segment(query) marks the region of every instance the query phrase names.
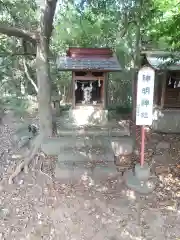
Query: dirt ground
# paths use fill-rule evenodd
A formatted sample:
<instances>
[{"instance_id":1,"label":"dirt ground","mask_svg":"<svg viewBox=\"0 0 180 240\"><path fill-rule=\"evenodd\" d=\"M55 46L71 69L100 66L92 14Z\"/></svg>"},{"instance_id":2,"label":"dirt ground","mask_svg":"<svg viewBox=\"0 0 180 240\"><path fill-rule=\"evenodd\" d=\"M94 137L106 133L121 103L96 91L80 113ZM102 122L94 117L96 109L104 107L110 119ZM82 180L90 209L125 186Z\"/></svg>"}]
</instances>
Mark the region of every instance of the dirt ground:
<instances>
[{"instance_id":1,"label":"dirt ground","mask_svg":"<svg viewBox=\"0 0 180 240\"><path fill-rule=\"evenodd\" d=\"M180 136L174 135L161 135L150 132L147 137L146 152L146 160L150 162L154 159L153 170L158 174L158 183L155 191L151 194L147 196L141 196L125 187L122 175L112 180L94 182L89 178L81 175L78 182L69 184L63 184L52 179L48 174L37 169L33 170L27 175L23 173L17 177L14 185L7 185L5 189L0 193L0 239L15 240L31 239L64 240L122 240L126 239L143 240L141 239L151 240L180 239L180 171L178 163L179 159ZM13 152L11 137L16 125L16 123L11 116L6 116L4 120L4 124L0 126L0 139L1 153L6 149L10 149L7 157L1 157L1 162L0 171L1 177L7 171L8 167L13 161L9 157Z\"/></svg>"}]
</instances>

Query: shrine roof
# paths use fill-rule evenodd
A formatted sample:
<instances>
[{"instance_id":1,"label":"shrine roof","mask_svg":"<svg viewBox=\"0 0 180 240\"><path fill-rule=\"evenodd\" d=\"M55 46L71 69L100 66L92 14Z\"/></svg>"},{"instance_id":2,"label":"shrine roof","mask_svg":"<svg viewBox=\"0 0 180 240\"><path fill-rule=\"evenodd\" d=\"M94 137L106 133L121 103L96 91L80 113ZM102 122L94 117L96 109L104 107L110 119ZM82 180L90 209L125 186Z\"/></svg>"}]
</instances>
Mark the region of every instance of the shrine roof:
<instances>
[{"instance_id":1,"label":"shrine roof","mask_svg":"<svg viewBox=\"0 0 180 240\"><path fill-rule=\"evenodd\" d=\"M69 48L69 49L66 56L59 56L57 59L57 65L59 70L64 71L89 71L87 70L96 71L101 71L108 72L121 71L122 69L115 54L108 48Z\"/></svg>"},{"instance_id":2,"label":"shrine roof","mask_svg":"<svg viewBox=\"0 0 180 240\"><path fill-rule=\"evenodd\" d=\"M172 71L180 71L180 53L178 52L170 53L172 52L160 51L144 51L140 53L145 56L148 64L153 67L153 68L157 70L161 70L166 69Z\"/></svg>"}]
</instances>

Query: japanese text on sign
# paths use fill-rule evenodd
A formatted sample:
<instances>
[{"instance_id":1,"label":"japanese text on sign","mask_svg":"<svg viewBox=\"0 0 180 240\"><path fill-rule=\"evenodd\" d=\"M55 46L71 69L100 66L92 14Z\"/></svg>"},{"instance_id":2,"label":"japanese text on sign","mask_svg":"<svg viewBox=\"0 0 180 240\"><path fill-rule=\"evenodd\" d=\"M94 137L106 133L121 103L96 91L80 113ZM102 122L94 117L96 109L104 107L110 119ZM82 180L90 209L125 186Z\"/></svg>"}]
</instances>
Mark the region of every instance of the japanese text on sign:
<instances>
[{"instance_id":1,"label":"japanese text on sign","mask_svg":"<svg viewBox=\"0 0 180 240\"><path fill-rule=\"evenodd\" d=\"M154 86L155 72L152 68L148 67L143 67L143 68L139 70L138 76L137 93L137 99L136 118L136 125L150 125L152 124L153 116L153 106Z\"/></svg>"}]
</instances>

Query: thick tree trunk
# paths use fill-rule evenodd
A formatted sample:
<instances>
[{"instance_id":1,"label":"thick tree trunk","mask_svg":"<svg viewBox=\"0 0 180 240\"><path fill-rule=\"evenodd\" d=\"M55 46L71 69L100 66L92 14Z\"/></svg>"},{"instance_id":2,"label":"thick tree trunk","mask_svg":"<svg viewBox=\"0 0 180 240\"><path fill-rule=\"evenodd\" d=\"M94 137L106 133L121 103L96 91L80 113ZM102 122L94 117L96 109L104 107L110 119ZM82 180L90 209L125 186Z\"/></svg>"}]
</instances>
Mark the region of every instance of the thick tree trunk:
<instances>
[{"instance_id":1,"label":"thick tree trunk","mask_svg":"<svg viewBox=\"0 0 180 240\"><path fill-rule=\"evenodd\" d=\"M50 74L49 70L48 53L49 48L48 47L48 43L45 37L44 36L40 36L40 38L37 44L36 66L37 73L38 93L39 113L40 129L40 133L45 136L52 136L52 117L51 98L51 89Z\"/></svg>"},{"instance_id":2,"label":"thick tree trunk","mask_svg":"<svg viewBox=\"0 0 180 240\"><path fill-rule=\"evenodd\" d=\"M50 38L52 33L53 25L53 20L55 12L57 1L58 0L53 0L47 1L43 0L42 2L41 0L40 12L39 35L39 39L37 39L37 48L36 63L38 90L39 115L40 125L40 133L44 136L52 136L53 131L52 120L51 94L51 88L50 73L48 57L49 51L49 46Z\"/></svg>"}]
</instances>

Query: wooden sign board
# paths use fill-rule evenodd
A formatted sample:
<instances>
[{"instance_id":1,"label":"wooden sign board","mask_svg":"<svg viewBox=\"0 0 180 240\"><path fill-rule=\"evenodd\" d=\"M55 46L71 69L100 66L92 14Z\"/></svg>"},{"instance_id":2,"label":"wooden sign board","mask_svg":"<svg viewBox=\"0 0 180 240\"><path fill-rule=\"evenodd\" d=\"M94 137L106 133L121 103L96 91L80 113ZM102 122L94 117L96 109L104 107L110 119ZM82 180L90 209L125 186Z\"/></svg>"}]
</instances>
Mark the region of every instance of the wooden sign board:
<instances>
[{"instance_id":1,"label":"wooden sign board","mask_svg":"<svg viewBox=\"0 0 180 240\"><path fill-rule=\"evenodd\" d=\"M142 125L140 126L147 125L152 125L153 117L153 105L154 91L154 87L155 73L154 69L153 69L149 67L144 67L139 70L138 75L137 92L137 96L136 115L136 125Z\"/></svg>"}]
</instances>

